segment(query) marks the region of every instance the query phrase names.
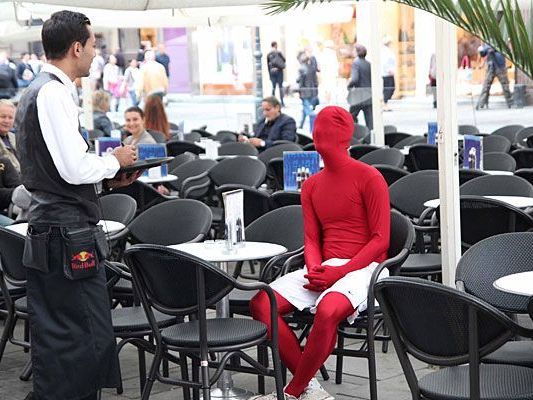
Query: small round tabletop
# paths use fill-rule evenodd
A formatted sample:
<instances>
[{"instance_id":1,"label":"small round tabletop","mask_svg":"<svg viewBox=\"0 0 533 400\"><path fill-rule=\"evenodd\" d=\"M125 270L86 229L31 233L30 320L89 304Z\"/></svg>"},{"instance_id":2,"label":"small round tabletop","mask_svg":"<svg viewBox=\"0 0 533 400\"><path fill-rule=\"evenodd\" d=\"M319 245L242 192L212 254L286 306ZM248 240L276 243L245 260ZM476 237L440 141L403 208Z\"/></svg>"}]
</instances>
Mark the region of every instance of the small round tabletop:
<instances>
[{"instance_id":1,"label":"small round tabletop","mask_svg":"<svg viewBox=\"0 0 533 400\"><path fill-rule=\"evenodd\" d=\"M513 196L481 196L488 198L500 201L508 204L518 208L524 208L533 207L533 197ZM440 204L440 199L433 199L425 202L424 206L428 208L437 208Z\"/></svg>"},{"instance_id":2,"label":"small round tabletop","mask_svg":"<svg viewBox=\"0 0 533 400\"><path fill-rule=\"evenodd\" d=\"M168 175L158 177L154 177L140 176L138 180L144 183L151 184L163 183L168 182L172 182L178 180L178 176L171 174L166 174Z\"/></svg>"},{"instance_id":3,"label":"small round tabletop","mask_svg":"<svg viewBox=\"0 0 533 400\"><path fill-rule=\"evenodd\" d=\"M514 173L510 171L494 170L483 170L483 172L489 175L514 175Z\"/></svg>"},{"instance_id":4,"label":"small round tabletop","mask_svg":"<svg viewBox=\"0 0 533 400\"><path fill-rule=\"evenodd\" d=\"M524 272L508 275L500 278L493 282L493 286L497 289L509 293L526 296L533 296L533 271Z\"/></svg>"},{"instance_id":5,"label":"small round tabletop","mask_svg":"<svg viewBox=\"0 0 533 400\"><path fill-rule=\"evenodd\" d=\"M283 246L276 244L261 242L254 242L248 241L238 245L233 246L232 250L226 250L225 241L221 240L209 241L197 243L186 243L167 246L173 249L179 250L210 262L232 262L252 260L268 258L276 256L284 253L288 250Z\"/></svg>"},{"instance_id":6,"label":"small round tabletop","mask_svg":"<svg viewBox=\"0 0 533 400\"><path fill-rule=\"evenodd\" d=\"M125 225L119 222L110 220L99 220L98 225L102 226L103 230L106 234L112 234L120 231L125 229ZM28 223L19 223L17 224L9 225L5 227L5 228L20 234L26 236L27 231L28 227Z\"/></svg>"}]
</instances>

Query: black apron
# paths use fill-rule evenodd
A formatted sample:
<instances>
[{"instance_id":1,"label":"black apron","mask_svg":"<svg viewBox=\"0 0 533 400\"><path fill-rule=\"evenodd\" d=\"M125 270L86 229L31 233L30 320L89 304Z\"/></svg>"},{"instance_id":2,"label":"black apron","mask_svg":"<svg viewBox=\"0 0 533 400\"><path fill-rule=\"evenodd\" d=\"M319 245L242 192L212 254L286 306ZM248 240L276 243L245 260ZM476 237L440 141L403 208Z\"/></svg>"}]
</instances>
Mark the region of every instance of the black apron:
<instances>
[{"instance_id":1,"label":"black apron","mask_svg":"<svg viewBox=\"0 0 533 400\"><path fill-rule=\"evenodd\" d=\"M117 387L119 377L118 360L115 347L116 344L113 331L108 293L106 287L105 269L101 268L98 275L91 278L76 280L70 280L65 277L63 270L63 239L58 228L53 228L50 234L48 248L48 274L28 267L27 272L27 293L31 334L31 348L34 383L33 400L80 400L105 387Z\"/></svg>"}]
</instances>

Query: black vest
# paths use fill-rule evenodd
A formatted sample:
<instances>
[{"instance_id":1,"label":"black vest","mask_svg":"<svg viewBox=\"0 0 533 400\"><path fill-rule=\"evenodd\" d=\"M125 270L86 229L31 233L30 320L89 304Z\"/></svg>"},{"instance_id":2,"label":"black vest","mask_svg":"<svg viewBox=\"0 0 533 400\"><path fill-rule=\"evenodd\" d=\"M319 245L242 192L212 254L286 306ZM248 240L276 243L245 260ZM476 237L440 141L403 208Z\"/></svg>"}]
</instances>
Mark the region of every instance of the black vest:
<instances>
[{"instance_id":1,"label":"black vest","mask_svg":"<svg viewBox=\"0 0 533 400\"><path fill-rule=\"evenodd\" d=\"M25 91L19 102L16 115L17 137L17 146L21 167L22 183L32 194L29 222L33 224L60 226L85 226L89 224L95 224L100 218L97 193L93 184L72 185L66 182L60 175L54 164L43 137L38 118L37 103L37 97L40 90L43 85L53 80L60 81L56 76L42 71L34 80ZM71 151L67 147L62 151Z\"/></svg>"}]
</instances>

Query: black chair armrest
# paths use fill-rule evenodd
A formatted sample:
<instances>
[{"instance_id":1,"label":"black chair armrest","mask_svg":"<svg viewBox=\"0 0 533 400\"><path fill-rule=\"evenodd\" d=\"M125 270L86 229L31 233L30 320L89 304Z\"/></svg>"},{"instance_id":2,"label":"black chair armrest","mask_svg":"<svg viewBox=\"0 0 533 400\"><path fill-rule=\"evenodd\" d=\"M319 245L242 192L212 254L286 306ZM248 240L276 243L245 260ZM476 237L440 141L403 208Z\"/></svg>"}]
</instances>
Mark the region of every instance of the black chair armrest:
<instances>
[{"instance_id":1,"label":"black chair armrest","mask_svg":"<svg viewBox=\"0 0 533 400\"><path fill-rule=\"evenodd\" d=\"M203 241L205 237L205 235L201 233L202 234L199 234L194 238L184 243L195 243Z\"/></svg>"},{"instance_id":2,"label":"black chair armrest","mask_svg":"<svg viewBox=\"0 0 533 400\"><path fill-rule=\"evenodd\" d=\"M125 265L121 263L112 261L107 261L106 259L105 264L106 268L107 268L120 278L130 281L132 281L132 276L128 267Z\"/></svg>"},{"instance_id":3,"label":"black chair armrest","mask_svg":"<svg viewBox=\"0 0 533 400\"><path fill-rule=\"evenodd\" d=\"M280 275L284 275L290 272L292 272L298 269L302 269L305 264L305 263L304 251L302 247L302 250L288 258L284 264Z\"/></svg>"}]
</instances>

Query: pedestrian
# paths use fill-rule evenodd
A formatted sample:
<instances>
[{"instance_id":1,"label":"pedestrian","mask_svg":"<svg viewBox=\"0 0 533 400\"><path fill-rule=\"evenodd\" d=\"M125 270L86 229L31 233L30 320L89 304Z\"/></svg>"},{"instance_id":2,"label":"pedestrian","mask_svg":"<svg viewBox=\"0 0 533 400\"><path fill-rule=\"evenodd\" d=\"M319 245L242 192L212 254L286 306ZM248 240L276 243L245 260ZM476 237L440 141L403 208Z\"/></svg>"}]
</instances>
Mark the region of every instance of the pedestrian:
<instances>
[{"instance_id":1,"label":"pedestrian","mask_svg":"<svg viewBox=\"0 0 533 400\"><path fill-rule=\"evenodd\" d=\"M315 57L310 56L308 52L304 51L299 53L298 60L300 62L299 75L297 79L297 82L299 86L299 95L302 102L302 118L300 122L299 128L302 129L307 118L310 117L315 108L319 104L318 93L318 75L317 77L318 67L317 62Z\"/></svg>"},{"instance_id":2,"label":"pedestrian","mask_svg":"<svg viewBox=\"0 0 533 400\"><path fill-rule=\"evenodd\" d=\"M79 12L60 11L52 14L42 27L42 43L48 62L21 96L16 117L18 146L23 184L33 196L23 261L27 269L26 291L30 324L33 391L25 398L35 400L96 400L100 388L118 386L119 371L104 266L107 245L105 234L96 224L102 217L95 184L102 182L102 187L115 187L127 185L140 175L117 174L119 168L131 165L136 161L135 147L131 146L118 147L111 155L101 157L88 152L89 146L82 137L78 119L78 106L74 95L74 79L87 76L95 53L96 40L88 18Z\"/></svg>"},{"instance_id":3,"label":"pedestrian","mask_svg":"<svg viewBox=\"0 0 533 400\"><path fill-rule=\"evenodd\" d=\"M126 67L126 63L125 58L123 53L119 47L117 47L114 52L113 54L115 57L116 61L116 65L119 67L121 75L122 73L123 75Z\"/></svg>"},{"instance_id":4,"label":"pedestrian","mask_svg":"<svg viewBox=\"0 0 533 400\"><path fill-rule=\"evenodd\" d=\"M9 99L15 95L18 87L18 83L15 71L16 67L12 66L9 60L7 53L4 51L0 51L0 99Z\"/></svg>"},{"instance_id":5,"label":"pedestrian","mask_svg":"<svg viewBox=\"0 0 533 400\"><path fill-rule=\"evenodd\" d=\"M114 103L113 107L115 111L118 111L119 106L122 95L122 79L120 69L116 64L117 61L114 55L109 55L108 63L104 66L103 73L103 89L109 92L114 99Z\"/></svg>"},{"instance_id":6,"label":"pedestrian","mask_svg":"<svg viewBox=\"0 0 533 400\"><path fill-rule=\"evenodd\" d=\"M395 81L396 61L396 57L393 51L390 47L392 43L392 39L388 36L386 36L383 41L383 45L381 51L382 74L383 82L383 96L384 102L383 111L390 111L388 103L394 93L395 89Z\"/></svg>"},{"instance_id":7,"label":"pedestrian","mask_svg":"<svg viewBox=\"0 0 533 400\"><path fill-rule=\"evenodd\" d=\"M436 57L435 53L433 53L430 58L430 63L428 75L429 79L429 82L432 94L433 100L433 108L437 108L437 89L436 62Z\"/></svg>"},{"instance_id":8,"label":"pedestrian","mask_svg":"<svg viewBox=\"0 0 533 400\"><path fill-rule=\"evenodd\" d=\"M356 57L352 64L351 77L348 87L349 92L347 101L350 105L350 112L356 124L358 121L358 114L363 111L366 125L371 131L373 128L371 78L371 68L370 63L366 60L367 50L363 45L355 44Z\"/></svg>"},{"instance_id":9,"label":"pedestrian","mask_svg":"<svg viewBox=\"0 0 533 400\"><path fill-rule=\"evenodd\" d=\"M137 94L138 87L140 79L140 71L138 67L138 61L134 58L129 61L129 66L126 68L122 85L123 85L122 92L127 91L130 97L133 106L138 106L139 102Z\"/></svg>"},{"instance_id":10,"label":"pedestrian","mask_svg":"<svg viewBox=\"0 0 533 400\"><path fill-rule=\"evenodd\" d=\"M272 85L272 96L275 97L275 90L277 85L279 87L281 107L285 106L283 98L283 72L286 66L286 61L281 51L278 50L276 41L271 42L271 43L271 51L267 55L267 64L270 78Z\"/></svg>"},{"instance_id":11,"label":"pedestrian","mask_svg":"<svg viewBox=\"0 0 533 400\"><path fill-rule=\"evenodd\" d=\"M351 158L348 152L353 131L352 116L344 109L337 106L327 106L317 115L313 136L316 149L324 161L324 169L304 181L301 193L301 199L304 224L304 248L305 267L274 280L270 285L275 293L278 318L278 335L279 351L282 362L292 372L292 378L284 388L285 400L334 400L333 396L327 393L314 378L315 374L326 361L335 346L338 326L342 321L353 322L358 313L365 309L370 279L378 264L386 259L389 245L390 211L388 187L380 173L373 167ZM303 348L294 332L283 318L286 314L309 308L315 315L312 328ZM260 291L250 302L251 316L268 325L268 333L272 332L269 300L266 292ZM276 392L268 395L257 396L254 400L276 400Z\"/></svg>"},{"instance_id":12,"label":"pedestrian","mask_svg":"<svg viewBox=\"0 0 533 400\"><path fill-rule=\"evenodd\" d=\"M17 67L16 71L18 83L18 87L24 88L28 86L33 79L35 75L30 64L30 54L26 52L21 54L21 60Z\"/></svg>"},{"instance_id":13,"label":"pedestrian","mask_svg":"<svg viewBox=\"0 0 533 400\"><path fill-rule=\"evenodd\" d=\"M156 61L162 65L165 69L165 71L168 78L169 76L169 70L170 58L168 54L166 53L165 46L162 42L158 46L158 50L156 56Z\"/></svg>"},{"instance_id":14,"label":"pedestrian","mask_svg":"<svg viewBox=\"0 0 533 400\"><path fill-rule=\"evenodd\" d=\"M105 65L105 61L103 57L100 49L96 49L96 55L91 63L89 79L90 79L91 88L94 92L94 90L103 89L103 70Z\"/></svg>"},{"instance_id":15,"label":"pedestrian","mask_svg":"<svg viewBox=\"0 0 533 400\"><path fill-rule=\"evenodd\" d=\"M140 88L139 93L145 98L150 95L157 95L162 99L167 92L169 83L164 66L155 61L155 53L151 50L147 50L144 55L144 62L140 68L140 77L139 84Z\"/></svg>"},{"instance_id":16,"label":"pedestrian","mask_svg":"<svg viewBox=\"0 0 533 400\"><path fill-rule=\"evenodd\" d=\"M476 106L476 111L484 107L488 108L488 103L491 85L496 77L497 77L502 87L508 108L511 108L513 104L512 96L509 89L509 82L507 74L506 61L503 55L487 45L483 45L478 48L479 55L485 58L486 70L486 74L481 93Z\"/></svg>"}]
</instances>

